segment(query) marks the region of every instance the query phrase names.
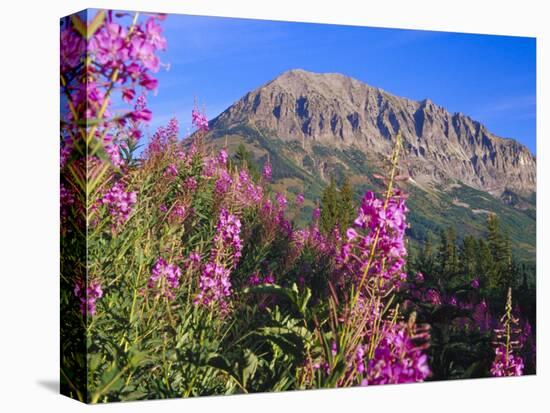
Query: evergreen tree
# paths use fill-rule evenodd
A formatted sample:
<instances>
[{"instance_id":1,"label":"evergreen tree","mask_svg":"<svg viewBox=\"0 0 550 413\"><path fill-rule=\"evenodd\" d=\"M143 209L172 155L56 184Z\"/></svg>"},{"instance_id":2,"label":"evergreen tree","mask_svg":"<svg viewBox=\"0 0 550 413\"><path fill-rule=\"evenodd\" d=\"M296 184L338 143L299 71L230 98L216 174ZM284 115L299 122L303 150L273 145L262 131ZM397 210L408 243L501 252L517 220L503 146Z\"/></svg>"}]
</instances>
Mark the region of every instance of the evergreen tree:
<instances>
[{"instance_id":1,"label":"evergreen tree","mask_svg":"<svg viewBox=\"0 0 550 413\"><path fill-rule=\"evenodd\" d=\"M260 175L258 167L254 159L252 152L248 151L243 143L240 143L234 155L234 161L236 165L240 168L245 167L247 169L254 180L258 180Z\"/></svg>"},{"instance_id":2,"label":"evergreen tree","mask_svg":"<svg viewBox=\"0 0 550 413\"><path fill-rule=\"evenodd\" d=\"M491 253L496 263L505 261L507 257L506 250L505 240L500 231L500 225L499 220L496 214L490 214L487 220L487 241L491 250Z\"/></svg>"},{"instance_id":3,"label":"evergreen tree","mask_svg":"<svg viewBox=\"0 0 550 413\"><path fill-rule=\"evenodd\" d=\"M436 263L433 248L432 234L429 232L426 237L424 244L420 250L417 260L417 269L426 275L432 276Z\"/></svg>"},{"instance_id":4,"label":"evergreen tree","mask_svg":"<svg viewBox=\"0 0 550 413\"><path fill-rule=\"evenodd\" d=\"M441 230L440 235L440 242L438 254L439 268L442 277L449 278L455 275L458 271L458 263L459 265L456 243L456 231L454 227L450 227L445 230Z\"/></svg>"},{"instance_id":5,"label":"evergreen tree","mask_svg":"<svg viewBox=\"0 0 550 413\"><path fill-rule=\"evenodd\" d=\"M520 274L517 265L513 262L511 240L508 231L507 231L502 237L502 251L503 261L501 266L500 283L502 287L507 289L509 287L513 284L516 274Z\"/></svg>"},{"instance_id":6,"label":"evergreen tree","mask_svg":"<svg viewBox=\"0 0 550 413\"><path fill-rule=\"evenodd\" d=\"M482 279L484 285L488 286L489 289L492 289L496 287L495 276L495 268L493 256L488 242L483 239L479 239L477 243L476 266L476 272L480 279Z\"/></svg>"},{"instance_id":7,"label":"evergreen tree","mask_svg":"<svg viewBox=\"0 0 550 413\"><path fill-rule=\"evenodd\" d=\"M347 176L346 176L343 181L342 185L339 192L339 205L338 203L339 211L339 222L341 230L345 231L351 226L356 214L354 206L353 197L353 190L350 182Z\"/></svg>"},{"instance_id":8,"label":"evergreen tree","mask_svg":"<svg viewBox=\"0 0 550 413\"><path fill-rule=\"evenodd\" d=\"M338 223L339 215L339 205L338 207L339 197L335 181L332 179L329 186L325 188L321 198L321 204L320 227L321 231L326 234L331 232Z\"/></svg>"},{"instance_id":9,"label":"evergreen tree","mask_svg":"<svg viewBox=\"0 0 550 413\"><path fill-rule=\"evenodd\" d=\"M500 225L499 220L496 214L490 214L487 220L487 241L493 260L493 267L490 273L491 278L489 284L491 288L504 293L511 284L512 280L512 262L511 243L508 235L503 236L500 230Z\"/></svg>"},{"instance_id":10,"label":"evergreen tree","mask_svg":"<svg viewBox=\"0 0 550 413\"><path fill-rule=\"evenodd\" d=\"M461 246L459 255L460 261L460 271L470 280L476 277L476 253L478 246L476 239L473 236L469 235L464 238Z\"/></svg>"}]
</instances>

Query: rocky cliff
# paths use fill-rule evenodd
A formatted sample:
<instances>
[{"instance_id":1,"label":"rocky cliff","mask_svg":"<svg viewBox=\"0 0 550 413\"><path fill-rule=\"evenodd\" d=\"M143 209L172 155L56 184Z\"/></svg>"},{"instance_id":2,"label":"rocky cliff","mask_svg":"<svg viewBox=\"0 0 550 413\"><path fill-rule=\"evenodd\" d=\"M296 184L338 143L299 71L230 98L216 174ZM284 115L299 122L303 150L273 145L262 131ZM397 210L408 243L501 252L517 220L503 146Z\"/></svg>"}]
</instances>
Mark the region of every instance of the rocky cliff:
<instances>
[{"instance_id":1,"label":"rocky cliff","mask_svg":"<svg viewBox=\"0 0 550 413\"><path fill-rule=\"evenodd\" d=\"M429 100L417 101L395 96L382 90L341 74L320 74L299 70L291 70L255 90L248 93L211 122L212 130L244 124L271 131L272 135L284 141L301 141L304 148L313 145L318 145L341 149L354 148L371 156L387 156L392 150L392 138L401 130L404 142L406 166L409 174L415 181L424 184L438 184L456 181L499 197L510 191L526 196L536 191L536 159L525 146L512 139L504 139L493 134L482 124L461 113L451 113Z\"/></svg>"}]
</instances>

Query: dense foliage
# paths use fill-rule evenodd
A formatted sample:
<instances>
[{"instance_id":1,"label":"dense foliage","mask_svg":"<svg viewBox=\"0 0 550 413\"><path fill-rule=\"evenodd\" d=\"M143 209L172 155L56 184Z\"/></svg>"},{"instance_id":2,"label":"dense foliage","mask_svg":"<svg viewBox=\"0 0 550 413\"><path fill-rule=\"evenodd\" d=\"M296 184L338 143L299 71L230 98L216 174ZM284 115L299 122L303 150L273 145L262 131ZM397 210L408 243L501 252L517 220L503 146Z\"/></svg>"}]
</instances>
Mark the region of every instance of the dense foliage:
<instances>
[{"instance_id":1,"label":"dense foliage","mask_svg":"<svg viewBox=\"0 0 550 413\"><path fill-rule=\"evenodd\" d=\"M418 314L418 319L432 325L431 365L433 369L433 379L484 377L495 356L494 349L501 323L500 317L505 307L514 312L507 315L518 321L517 339L522 344L516 348L525 364L525 373L535 374L535 352L536 298L533 268L520 264L514 259L507 234L501 232L497 215L488 215L485 236L478 238L467 236L460 241L453 226L441 231L438 243L429 237L415 257L409 256L409 272L417 276L411 279L409 288L400 295L407 306ZM513 295L515 299L514 307L509 301Z\"/></svg>"},{"instance_id":2,"label":"dense foliage","mask_svg":"<svg viewBox=\"0 0 550 413\"><path fill-rule=\"evenodd\" d=\"M176 118L145 141L141 133L154 114L147 108L146 93L158 87L153 74L162 67L158 55L167 45L162 33L162 15L134 16L101 11L90 19L74 16L62 26L61 88L65 109L61 127L61 230L62 392L92 403L111 401L414 382L453 376L439 370L455 368L435 359L433 349L442 345L433 332L459 325L473 334L486 334L495 328L495 363L484 374L517 375L524 371L521 350L532 337L513 313L510 293L502 322L496 326L454 321L441 306L447 298L435 272L425 280L407 275L407 195L395 185L401 139L397 137L384 193L366 192L358 209L352 208L349 182L333 193L344 207L330 223L317 208L306 228L295 225L305 200L301 193L289 198L270 189L275 165L268 159L260 168L242 148L232 155L224 148L217 150L205 137L209 126L205 114L192 110L193 134L182 139ZM472 283L467 295L480 288Z\"/></svg>"}]
</instances>

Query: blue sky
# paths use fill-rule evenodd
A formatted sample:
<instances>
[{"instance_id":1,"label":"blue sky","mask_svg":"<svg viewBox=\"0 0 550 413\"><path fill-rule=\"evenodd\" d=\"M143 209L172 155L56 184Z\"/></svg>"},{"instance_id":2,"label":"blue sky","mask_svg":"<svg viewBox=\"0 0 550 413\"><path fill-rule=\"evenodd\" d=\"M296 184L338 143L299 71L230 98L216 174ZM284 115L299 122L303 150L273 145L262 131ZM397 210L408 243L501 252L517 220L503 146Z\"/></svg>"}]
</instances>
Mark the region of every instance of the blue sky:
<instances>
[{"instance_id":1,"label":"blue sky","mask_svg":"<svg viewBox=\"0 0 550 413\"><path fill-rule=\"evenodd\" d=\"M536 149L536 43L534 38L464 34L424 31L374 28L177 15L171 15L163 23L169 49L160 57L167 66L157 74L160 84L157 95L149 97L149 104L155 115L151 130L176 115L185 131L190 125L190 113L195 100L205 109L208 117L213 118L247 92L271 80L286 70L297 68L318 72L340 72L397 95L419 100L429 98L452 112L462 112L483 123L495 134L516 139L525 144L534 153Z\"/></svg>"}]
</instances>

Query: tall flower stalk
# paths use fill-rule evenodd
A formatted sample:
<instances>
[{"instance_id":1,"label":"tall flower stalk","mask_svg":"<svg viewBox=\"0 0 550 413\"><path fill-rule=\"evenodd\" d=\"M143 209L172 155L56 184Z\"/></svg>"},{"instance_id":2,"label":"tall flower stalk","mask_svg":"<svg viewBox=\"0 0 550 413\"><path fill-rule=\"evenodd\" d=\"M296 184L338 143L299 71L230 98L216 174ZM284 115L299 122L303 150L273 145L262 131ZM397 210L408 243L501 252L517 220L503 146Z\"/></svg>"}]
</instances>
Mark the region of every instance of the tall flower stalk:
<instances>
[{"instance_id":1,"label":"tall flower stalk","mask_svg":"<svg viewBox=\"0 0 550 413\"><path fill-rule=\"evenodd\" d=\"M347 240L341 245L337 260L336 281L344 290L339 292L334 288L329 299L330 331L325 330L324 326L318 325L317 335L325 350L323 356L326 369L310 369L311 378L321 375L323 385L338 386L412 382L425 380L430 374L425 351L429 338L429 327L417 326L413 317L406 324L400 321L399 307L392 305L394 291L406 277L404 273L406 250L404 243L406 217L405 196L394 187L402 136L398 133L391 159L391 167L383 200L378 200L373 192L368 192L363 199L354 227L346 231ZM329 336L334 344L329 352Z\"/></svg>"},{"instance_id":2,"label":"tall flower stalk","mask_svg":"<svg viewBox=\"0 0 550 413\"><path fill-rule=\"evenodd\" d=\"M495 358L491 367L491 374L496 377L511 376L520 376L523 374L524 364L523 358L516 353L521 349L521 343L519 339L521 334L521 330L518 325L520 320L513 315L512 298L512 291L510 287L508 290L505 312L500 321L500 326L494 330L495 338L494 344L495 348Z\"/></svg>"}]
</instances>

